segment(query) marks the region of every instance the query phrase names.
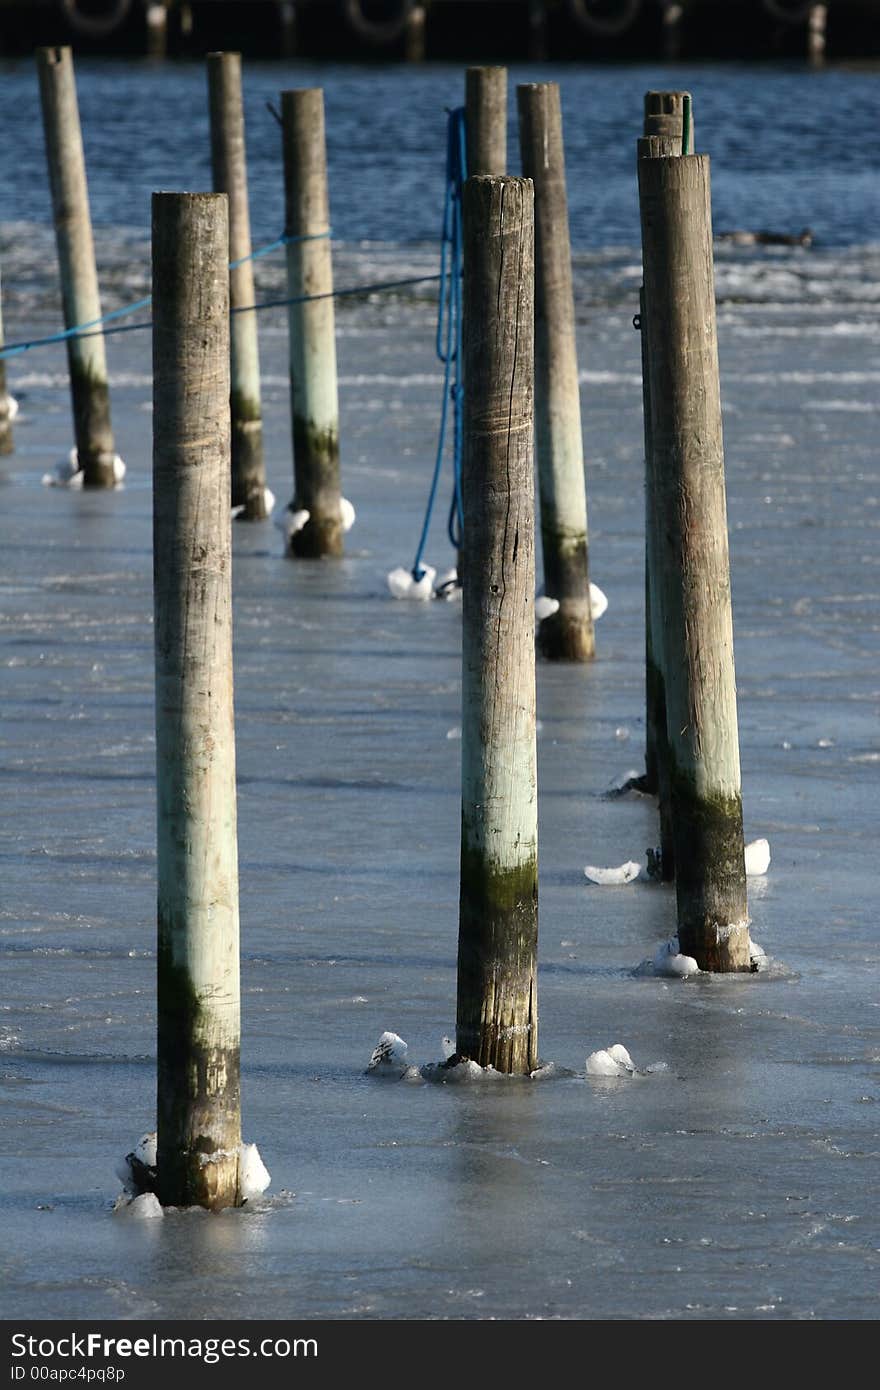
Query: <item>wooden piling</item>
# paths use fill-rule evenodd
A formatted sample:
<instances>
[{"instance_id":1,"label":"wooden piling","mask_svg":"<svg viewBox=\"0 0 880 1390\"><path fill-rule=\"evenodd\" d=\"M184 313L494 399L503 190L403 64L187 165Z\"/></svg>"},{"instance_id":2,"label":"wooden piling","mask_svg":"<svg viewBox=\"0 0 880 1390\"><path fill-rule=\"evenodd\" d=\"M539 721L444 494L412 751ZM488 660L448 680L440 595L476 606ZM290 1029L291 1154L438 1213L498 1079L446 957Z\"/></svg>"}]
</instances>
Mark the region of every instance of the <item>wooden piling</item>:
<instances>
[{"instance_id":1,"label":"wooden piling","mask_svg":"<svg viewBox=\"0 0 880 1390\"><path fill-rule=\"evenodd\" d=\"M232 52L210 53L207 58L213 191L229 195L230 310L255 303L248 195L244 121L241 80L241 54ZM248 521L266 518L266 481L263 448L257 314L232 312L230 328L231 355L232 505L244 507L241 516Z\"/></svg>"},{"instance_id":2,"label":"wooden piling","mask_svg":"<svg viewBox=\"0 0 880 1390\"><path fill-rule=\"evenodd\" d=\"M640 338L642 365L644 439L645 445L645 576L646 756L645 790L657 795L660 827L660 854L659 877L666 882L674 880L674 847L666 719L665 683L663 669L663 626L660 595L662 587L658 571L665 554L658 542L655 471L651 432L650 361L648 349L647 308L643 286L640 295ZM681 134L677 137L648 136L638 141L638 158L681 155Z\"/></svg>"},{"instance_id":3,"label":"wooden piling","mask_svg":"<svg viewBox=\"0 0 880 1390\"><path fill-rule=\"evenodd\" d=\"M655 469L658 544L666 552L661 571L665 685L679 937L682 952L695 957L702 970L739 971L750 968L724 471L715 312L708 157L690 156L638 159L650 375L651 445Z\"/></svg>"},{"instance_id":4,"label":"wooden piling","mask_svg":"<svg viewBox=\"0 0 880 1390\"><path fill-rule=\"evenodd\" d=\"M7 455L14 452L14 439L12 425L13 412L11 399L7 389L6 370L6 359L0 356L0 455ZM0 350L4 344L4 339L2 317L2 300L0 300Z\"/></svg>"},{"instance_id":5,"label":"wooden piling","mask_svg":"<svg viewBox=\"0 0 880 1390\"><path fill-rule=\"evenodd\" d=\"M83 147L71 50L68 46L37 49L37 63L59 265L65 328L95 323L101 315ZM85 486L113 487L115 481L114 470L115 445L112 432L104 337L98 333L66 340L78 461Z\"/></svg>"},{"instance_id":6,"label":"wooden piling","mask_svg":"<svg viewBox=\"0 0 880 1390\"><path fill-rule=\"evenodd\" d=\"M295 490L291 511L309 511L308 522L291 536L291 554L305 559L343 554L340 484L337 369L324 120L323 90L301 89L281 93L287 235L296 238L287 245L287 278L289 296L323 296L310 302L290 304L288 312Z\"/></svg>"},{"instance_id":7,"label":"wooden piling","mask_svg":"<svg viewBox=\"0 0 880 1390\"><path fill-rule=\"evenodd\" d=\"M644 96L644 110L643 133L645 137L654 135L666 138L675 138L681 140L683 131L683 119L685 99L690 97L690 93L682 91L647 91ZM690 129L690 149L694 150L693 133L693 120L691 116Z\"/></svg>"},{"instance_id":8,"label":"wooden piling","mask_svg":"<svg viewBox=\"0 0 880 1390\"><path fill-rule=\"evenodd\" d=\"M168 19L168 5L165 0L146 0L144 14L145 23L146 57L155 60L164 59L167 55Z\"/></svg>"},{"instance_id":9,"label":"wooden piling","mask_svg":"<svg viewBox=\"0 0 880 1390\"><path fill-rule=\"evenodd\" d=\"M404 39L404 59L410 63L421 63L425 61L426 51L427 5L419 2L413 4L408 16Z\"/></svg>"},{"instance_id":10,"label":"wooden piling","mask_svg":"<svg viewBox=\"0 0 880 1390\"><path fill-rule=\"evenodd\" d=\"M467 174L504 175L507 170L507 69L503 67L468 67L466 74L465 105Z\"/></svg>"},{"instance_id":11,"label":"wooden piling","mask_svg":"<svg viewBox=\"0 0 880 1390\"><path fill-rule=\"evenodd\" d=\"M214 1209L239 1204L240 1086L239 924L231 606L228 211L226 195L157 193L153 195L154 561L156 700L158 951L157 1193L164 1205L200 1205Z\"/></svg>"},{"instance_id":12,"label":"wooden piling","mask_svg":"<svg viewBox=\"0 0 880 1390\"><path fill-rule=\"evenodd\" d=\"M595 644L589 585L587 512L566 185L559 85L555 83L523 84L517 88L522 173L533 180L535 213L535 430L545 594L560 601L558 610L540 623L538 639L542 653L549 658L584 662L594 656Z\"/></svg>"},{"instance_id":13,"label":"wooden piling","mask_svg":"<svg viewBox=\"0 0 880 1390\"><path fill-rule=\"evenodd\" d=\"M824 65L826 53L826 32L828 7L826 3L812 5L809 11L807 29L807 55L811 66L820 67Z\"/></svg>"},{"instance_id":14,"label":"wooden piling","mask_svg":"<svg viewBox=\"0 0 880 1390\"><path fill-rule=\"evenodd\" d=\"M459 1055L506 1073L529 1073L537 1066L537 813L534 636L533 353L533 188L530 180L507 177L470 178L464 188L464 433L463 486L466 523L463 597L461 874L456 1047Z\"/></svg>"}]
</instances>

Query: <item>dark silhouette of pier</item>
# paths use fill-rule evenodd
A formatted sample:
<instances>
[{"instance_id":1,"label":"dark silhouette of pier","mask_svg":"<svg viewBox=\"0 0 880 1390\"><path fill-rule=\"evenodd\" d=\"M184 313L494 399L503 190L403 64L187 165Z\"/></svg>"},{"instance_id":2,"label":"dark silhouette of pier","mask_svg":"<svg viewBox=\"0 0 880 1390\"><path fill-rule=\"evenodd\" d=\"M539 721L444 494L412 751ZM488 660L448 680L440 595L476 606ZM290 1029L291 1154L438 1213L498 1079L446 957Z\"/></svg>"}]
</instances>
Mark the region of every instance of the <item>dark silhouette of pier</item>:
<instances>
[{"instance_id":1,"label":"dark silhouette of pier","mask_svg":"<svg viewBox=\"0 0 880 1390\"><path fill-rule=\"evenodd\" d=\"M0 0L0 53L11 57L48 44L71 44L80 52L197 58L214 49L236 49L250 58L302 58L354 62L421 61L635 61L801 59L814 62L880 57L880 0L678 0Z\"/></svg>"}]
</instances>

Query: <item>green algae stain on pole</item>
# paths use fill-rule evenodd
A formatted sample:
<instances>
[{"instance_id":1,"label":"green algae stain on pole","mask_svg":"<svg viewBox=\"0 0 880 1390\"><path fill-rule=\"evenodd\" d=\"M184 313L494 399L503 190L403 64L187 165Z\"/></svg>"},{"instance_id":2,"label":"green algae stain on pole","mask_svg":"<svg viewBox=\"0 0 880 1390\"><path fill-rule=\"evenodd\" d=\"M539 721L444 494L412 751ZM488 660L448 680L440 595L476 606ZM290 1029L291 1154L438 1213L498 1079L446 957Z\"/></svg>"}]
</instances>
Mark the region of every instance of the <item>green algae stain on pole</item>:
<instances>
[{"instance_id":1,"label":"green algae stain on pole","mask_svg":"<svg viewBox=\"0 0 880 1390\"><path fill-rule=\"evenodd\" d=\"M660 598L665 638L663 662L680 949L708 971L746 971L750 964L727 524L715 310L708 157L693 155L638 159L650 376L651 448L655 471L658 546L665 552L660 568Z\"/></svg>"},{"instance_id":2,"label":"green algae stain on pole","mask_svg":"<svg viewBox=\"0 0 880 1390\"><path fill-rule=\"evenodd\" d=\"M533 180L535 204L535 424L545 591L560 604L558 610L540 623L538 638L542 653L549 658L584 662L595 655L595 643L589 586L587 510L564 157L559 86L555 83L525 84L517 88L521 156L524 175Z\"/></svg>"},{"instance_id":3,"label":"green algae stain on pole","mask_svg":"<svg viewBox=\"0 0 880 1390\"><path fill-rule=\"evenodd\" d=\"M295 486L291 512L308 512L307 522L290 536L291 554L302 559L343 555L343 525L341 511L337 372L323 93L320 88L281 92L284 158L286 233L293 239L287 246L288 292L290 296L321 296L308 302L289 305L290 372Z\"/></svg>"},{"instance_id":4,"label":"green algae stain on pole","mask_svg":"<svg viewBox=\"0 0 880 1390\"><path fill-rule=\"evenodd\" d=\"M207 58L213 187L215 192L227 194L229 201L230 298L231 310L255 304L248 194L240 53L210 53ZM243 507L242 517L247 520L262 520L267 516L260 391L260 372L256 313L232 313L230 328L231 350L232 506Z\"/></svg>"},{"instance_id":5,"label":"green algae stain on pole","mask_svg":"<svg viewBox=\"0 0 880 1390\"><path fill-rule=\"evenodd\" d=\"M230 475L228 206L225 194L153 194L154 560L156 695L158 934L157 1194L164 1205L200 1205L214 1209L239 1204L240 1044L239 914L232 655Z\"/></svg>"},{"instance_id":6,"label":"green algae stain on pole","mask_svg":"<svg viewBox=\"0 0 880 1390\"><path fill-rule=\"evenodd\" d=\"M531 180L506 177L469 178L464 189L464 358L465 403L463 485L465 511L462 664L462 829L456 1049L460 1055L506 1073L527 1074L537 1067L537 797L534 626L533 342L533 189Z\"/></svg>"},{"instance_id":7,"label":"green algae stain on pole","mask_svg":"<svg viewBox=\"0 0 880 1390\"><path fill-rule=\"evenodd\" d=\"M37 49L37 63L59 264L65 325L67 329L99 320L101 315L83 147L72 56L70 47ZM104 338L96 334L66 340L78 461L85 486L111 487L115 484L114 450Z\"/></svg>"}]
</instances>

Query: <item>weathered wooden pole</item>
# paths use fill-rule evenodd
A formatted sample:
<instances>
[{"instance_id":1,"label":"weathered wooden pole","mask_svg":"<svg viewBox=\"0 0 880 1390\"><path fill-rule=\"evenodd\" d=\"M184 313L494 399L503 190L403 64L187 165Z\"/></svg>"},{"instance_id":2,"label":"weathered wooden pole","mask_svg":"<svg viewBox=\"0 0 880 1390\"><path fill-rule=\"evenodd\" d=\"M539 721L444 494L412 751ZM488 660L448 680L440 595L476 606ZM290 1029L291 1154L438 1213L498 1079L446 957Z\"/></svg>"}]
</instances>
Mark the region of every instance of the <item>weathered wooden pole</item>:
<instances>
[{"instance_id":1,"label":"weathered wooden pole","mask_svg":"<svg viewBox=\"0 0 880 1390\"><path fill-rule=\"evenodd\" d=\"M747 971L750 965L721 413L715 313L708 157L689 156L638 159L650 377L651 449L655 472L658 544L665 557L660 568L665 687L679 938L682 953L695 957L702 970Z\"/></svg>"},{"instance_id":2,"label":"weathered wooden pole","mask_svg":"<svg viewBox=\"0 0 880 1390\"><path fill-rule=\"evenodd\" d=\"M647 311L644 287L641 288L639 317L642 370L645 465L645 550L646 756L645 790L657 794L660 826L660 878L670 883L674 878L674 847L666 718L665 686L663 668L663 624L661 606L662 585L658 570L666 554L659 545L655 473L651 428L650 356L648 349ZM681 154L681 139L651 136L638 141L638 159Z\"/></svg>"},{"instance_id":3,"label":"weathered wooden pole","mask_svg":"<svg viewBox=\"0 0 880 1390\"><path fill-rule=\"evenodd\" d=\"M465 103L467 174L503 175L507 170L507 69L503 67L470 67L466 70Z\"/></svg>"},{"instance_id":4,"label":"weathered wooden pole","mask_svg":"<svg viewBox=\"0 0 880 1390\"><path fill-rule=\"evenodd\" d=\"M337 371L323 97L322 89L301 89L281 93L284 157L286 232L293 239L287 246L288 296L318 296L310 301L291 304L288 311L295 490L290 509L294 512L308 511L308 521L291 536L291 554L305 559L343 554L343 525L341 516Z\"/></svg>"},{"instance_id":5,"label":"weathered wooden pole","mask_svg":"<svg viewBox=\"0 0 880 1390\"><path fill-rule=\"evenodd\" d=\"M661 0L661 15L663 56L666 61L671 62L678 61L681 55L682 41L682 32L685 6L682 0Z\"/></svg>"},{"instance_id":6,"label":"weathered wooden pole","mask_svg":"<svg viewBox=\"0 0 880 1390\"><path fill-rule=\"evenodd\" d=\"M826 32L828 7L825 3L812 5L809 12L807 30L807 52L809 61L812 66L820 67L825 63L826 47Z\"/></svg>"},{"instance_id":7,"label":"weathered wooden pole","mask_svg":"<svg viewBox=\"0 0 880 1390\"><path fill-rule=\"evenodd\" d=\"M12 426L15 408L12 399L8 393L6 375L6 359L0 356L0 455L7 455L14 452L14 440ZM4 339L2 317L2 301L0 301L0 350L4 344Z\"/></svg>"},{"instance_id":8,"label":"weathered wooden pole","mask_svg":"<svg viewBox=\"0 0 880 1390\"><path fill-rule=\"evenodd\" d=\"M210 53L207 58L213 191L227 194L229 207L230 289L230 310L254 304L254 281L248 200L244 121L241 81L241 56L237 53ZM231 352L232 506L243 506L243 519L262 520L266 517L266 481L263 451L257 313L232 313L230 329Z\"/></svg>"},{"instance_id":9,"label":"weathered wooden pole","mask_svg":"<svg viewBox=\"0 0 880 1390\"><path fill-rule=\"evenodd\" d=\"M404 57L407 62L416 63L424 62L426 57L427 6L423 3L414 3L408 15L404 38Z\"/></svg>"},{"instance_id":10,"label":"weathered wooden pole","mask_svg":"<svg viewBox=\"0 0 880 1390\"><path fill-rule=\"evenodd\" d=\"M647 91L644 96L644 116L643 133L645 137L654 135L681 140L682 136L685 98L691 95L683 91ZM694 149L693 136L693 120L691 116L690 150Z\"/></svg>"},{"instance_id":11,"label":"weathered wooden pole","mask_svg":"<svg viewBox=\"0 0 880 1390\"><path fill-rule=\"evenodd\" d=\"M157 1193L163 1204L220 1208L239 1204L240 1089L239 919L232 661L229 378L228 209L226 195L157 193L153 195L154 555L157 798L158 974Z\"/></svg>"},{"instance_id":12,"label":"weathered wooden pole","mask_svg":"<svg viewBox=\"0 0 880 1390\"><path fill-rule=\"evenodd\" d=\"M517 88L522 173L533 180L535 211L535 429L545 593L560 602L558 610L540 623L538 641L545 657L585 662L595 654L595 644L589 585L587 512L566 185L559 85L555 83L523 84Z\"/></svg>"},{"instance_id":13,"label":"weathered wooden pole","mask_svg":"<svg viewBox=\"0 0 880 1390\"><path fill-rule=\"evenodd\" d=\"M155 60L164 59L167 54L168 14L168 5L165 0L144 0L144 8L146 51L146 56Z\"/></svg>"},{"instance_id":14,"label":"weathered wooden pole","mask_svg":"<svg viewBox=\"0 0 880 1390\"><path fill-rule=\"evenodd\" d=\"M95 323L101 315L84 157L71 48L38 48L37 57L43 119L60 273L65 328ZM67 350L78 461L86 486L114 486L114 450L104 338L97 334L67 339Z\"/></svg>"},{"instance_id":15,"label":"weathered wooden pole","mask_svg":"<svg viewBox=\"0 0 880 1390\"><path fill-rule=\"evenodd\" d=\"M533 188L529 179L484 176L468 179L464 191L464 437L463 482L465 516L464 545L462 699L462 828L456 1048L459 1055L506 1073L529 1073L537 1066L537 814L534 629L533 350Z\"/></svg>"}]
</instances>

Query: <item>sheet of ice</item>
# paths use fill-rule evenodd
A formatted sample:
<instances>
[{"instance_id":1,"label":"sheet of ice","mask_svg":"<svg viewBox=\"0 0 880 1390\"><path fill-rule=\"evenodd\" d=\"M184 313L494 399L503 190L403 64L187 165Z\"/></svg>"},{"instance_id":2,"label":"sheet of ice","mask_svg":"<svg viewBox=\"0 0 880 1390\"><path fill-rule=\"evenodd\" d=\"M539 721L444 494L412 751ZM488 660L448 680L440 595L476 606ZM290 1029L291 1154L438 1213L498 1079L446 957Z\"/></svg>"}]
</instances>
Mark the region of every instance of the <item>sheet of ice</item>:
<instances>
[{"instance_id":1,"label":"sheet of ice","mask_svg":"<svg viewBox=\"0 0 880 1390\"><path fill-rule=\"evenodd\" d=\"M639 876L641 865L635 861L628 861L617 867L599 867L588 865L584 867L584 873L587 879L598 885L605 886L612 886L628 884Z\"/></svg>"},{"instance_id":2,"label":"sheet of ice","mask_svg":"<svg viewBox=\"0 0 880 1390\"><path fill-rule=\"evenodd\" d=\"M387 574L387 582L391 595L396 599L407 599L421 601L430 600L433 595L433 587L436 571L433 567L424 564L419 580L415 578L411 570L399 566Z\"/></svg>"},{"instance_id":3,"label":"sheet of ice","mask_svg":"<svg viewBox=\"0 0 880 1390\"><path fill-rule=\"evenodd\" d=\"M751 842L745 846L745 869L747 876L760 876L766 874L771 859L769 842L764 837Z\"/></svg>"}]
</instances>

